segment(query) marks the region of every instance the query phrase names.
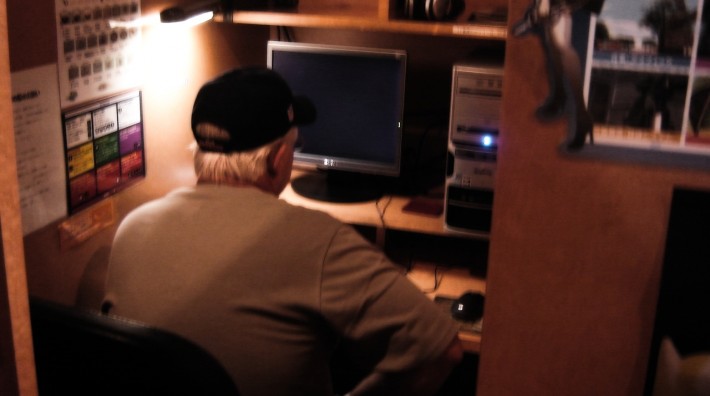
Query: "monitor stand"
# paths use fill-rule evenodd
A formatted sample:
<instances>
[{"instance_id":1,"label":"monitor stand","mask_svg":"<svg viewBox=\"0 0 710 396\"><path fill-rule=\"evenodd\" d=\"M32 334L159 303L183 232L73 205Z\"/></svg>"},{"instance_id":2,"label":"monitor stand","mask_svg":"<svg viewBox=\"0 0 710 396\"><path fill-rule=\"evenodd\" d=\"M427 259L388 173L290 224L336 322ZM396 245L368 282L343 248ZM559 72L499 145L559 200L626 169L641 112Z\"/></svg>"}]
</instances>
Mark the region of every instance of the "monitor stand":
<instances>
[{"instance_id":1,"label":"monitor stand","mask_svg":"<svg viewBox=\"0 0 710 396\"><path fill-rule=\"evenodd\" d=\"M378 199L384 194L376 177L355 173L329 170L325 171L308 172L293 179L291 183L293 190L298 194L307 198L322 201L340 203L348 203L370 201Z\"/></svg>"}]
</instances>

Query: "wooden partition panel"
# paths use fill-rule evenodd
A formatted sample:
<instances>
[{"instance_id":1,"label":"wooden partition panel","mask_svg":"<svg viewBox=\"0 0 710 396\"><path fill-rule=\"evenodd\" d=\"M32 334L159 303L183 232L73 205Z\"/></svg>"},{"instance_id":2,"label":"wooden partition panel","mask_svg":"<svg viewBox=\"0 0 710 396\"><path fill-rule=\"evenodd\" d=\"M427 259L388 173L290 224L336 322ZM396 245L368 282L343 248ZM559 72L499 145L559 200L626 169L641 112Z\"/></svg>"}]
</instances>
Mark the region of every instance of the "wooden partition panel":
<instances>
[{"instance_id":1,"label":"wooden partition panel","mask_svg":"<svg viewBox=\"0 0 710 396\"><path fill-rule=\"evenodd\" d=\"M14 131L12 120L9 55L7 33L7 17L5 0L0 0L0 115L0 191L0 395L37 395L32 345L24 258L15 155Z\"/></svg>"},{"instance_id":2,"label":"wooden partition panel","mask_svg":"<svg viewBox=\"0 0 710 396\"><path fill-rule=\"evenodd\" d=\"M482 343L479 390L480 396L531 395L640 395L643 390L656 305L672 189L676 185L710 187L710 174L692 170L590 160L562 154L557 150L566 133L565 119L543 124L533 114L547 94L546 70L541 45L534 36L508 39L504 86L503 128L500 142L487 287L486 317ZM515 21L522 17L531 0L510 0L510 20Z\"/></svg>"}]
</instances>

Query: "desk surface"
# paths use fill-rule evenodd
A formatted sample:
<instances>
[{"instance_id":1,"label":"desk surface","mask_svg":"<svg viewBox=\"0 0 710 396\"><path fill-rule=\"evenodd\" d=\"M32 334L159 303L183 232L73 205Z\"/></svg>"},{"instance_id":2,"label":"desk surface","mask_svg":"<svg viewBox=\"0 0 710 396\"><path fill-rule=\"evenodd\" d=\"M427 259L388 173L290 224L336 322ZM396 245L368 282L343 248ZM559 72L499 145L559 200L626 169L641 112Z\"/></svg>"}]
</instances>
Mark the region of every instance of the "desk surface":
<instances>
[{"instance_id":1,"label":"desk surface","mask_svg":"<svg viewBox=\"0 0 710 396\"><path fill-rule=\"evenodd\" d=\"M485 294L486 286L484 279L476 278L472 277L465 268L448 268L438 267L434 264L426 263L416 263L412 267L406 274L408 278L428 296L433 300L437 296L455 298L468 291L476 291ZM459 332L459 337L463 344L464 350L472 353L476 353L480 352L481 335L479 334L466 331Z\"/></svg>"},{"instance_id":2,"label":"desk surface","mask_svg":"<svg viewBox=\"0 0 710 396\"><path fill-rule=\"evenodd\" d=\"M391 229L436 235L480 239L487 239L488 234L482 233L464 233L446 229L444 223L444 215L432 216L407 212L402 210L412 197L386 195L378 200L355 203L333 203L318 201L303 197L294 192L289 184L280 197L291 204L325 212L345 223L375 227L379 229ZM485 279L472 277L465 268L445 268L432 263L414 263L405 275L428 296L433 300L437 295L454 298L470 290L485 293ZM460 332L460 338L466 352L479 353L481 338L480 334L468 332Z\"/></svg>"},{"instance_id":3,"label":"desk surface","mask_svg":"<svg viewBox=\"0 0 710 396\"><path fill-rule=\"evenodd\" d=\"M412 197L395 195L385 195L377 200L354 203L333 203L314 200L298 195L289 184L279 197L292 204L326 212L345 223L414 232L437 235L447 235L467 238L482 239L488 239L488 233L480 232L463 232L447 229L444 222L444 213L434 216L404 211L403 208L411 201ZM294 176L299 175L299 171L294 171Z\"/></svg>"}]
</instances>

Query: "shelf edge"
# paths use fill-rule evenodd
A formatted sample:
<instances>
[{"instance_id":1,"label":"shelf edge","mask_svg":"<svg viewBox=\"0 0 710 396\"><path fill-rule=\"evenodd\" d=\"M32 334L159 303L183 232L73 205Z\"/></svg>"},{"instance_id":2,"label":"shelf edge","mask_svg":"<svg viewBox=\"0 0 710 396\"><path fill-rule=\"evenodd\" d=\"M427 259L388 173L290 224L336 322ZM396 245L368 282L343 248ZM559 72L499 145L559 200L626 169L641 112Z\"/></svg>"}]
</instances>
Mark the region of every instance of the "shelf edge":
<instances>
[{"instance_id":1,"label":"shelf edge","mask_svg":"<svg viewBox=\"0 0 710 396\"><path fill-rule=\"evenodd\" d=\"M469 24L421 22L405 20L383 20L376 18L357 17L311 14L286 13L282 12L236 11L232 15L232 23L241 24L299 27L328 28L335 28L361 30L384 31L388 32L469 38L506 41L508 33L507 26L500 24ZM225 21L218 17L214 19L219 22Z\"/></svg>"}]
</instances>

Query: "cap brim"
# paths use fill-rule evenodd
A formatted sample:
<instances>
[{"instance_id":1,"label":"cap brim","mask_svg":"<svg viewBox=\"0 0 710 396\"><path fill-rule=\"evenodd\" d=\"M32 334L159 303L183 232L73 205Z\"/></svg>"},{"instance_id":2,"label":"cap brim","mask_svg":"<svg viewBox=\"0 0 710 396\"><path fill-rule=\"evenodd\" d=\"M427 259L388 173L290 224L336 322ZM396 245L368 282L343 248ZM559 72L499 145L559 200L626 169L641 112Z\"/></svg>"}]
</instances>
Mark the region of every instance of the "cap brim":
<instances>
[{"instance_id":1,"label":"cap brim","mask_svg":"<svg viewBox=\"0 0 710 396\"><path fill-rule=\"evenodd\" d=\"M294 114L293 125L302 125L309 124L315 121L316 117L316 110L314 105L310 99L306 97L302 96L295 96L292 102Z\"/></svg>"}]
</instances>

